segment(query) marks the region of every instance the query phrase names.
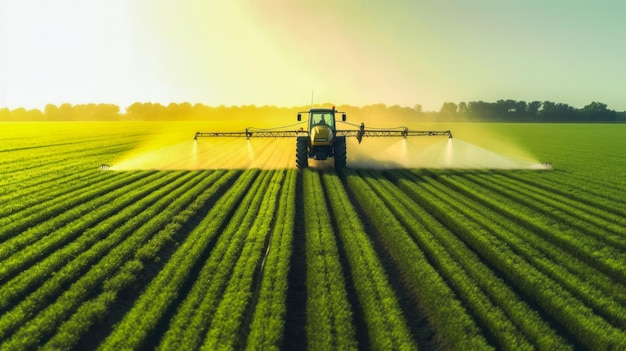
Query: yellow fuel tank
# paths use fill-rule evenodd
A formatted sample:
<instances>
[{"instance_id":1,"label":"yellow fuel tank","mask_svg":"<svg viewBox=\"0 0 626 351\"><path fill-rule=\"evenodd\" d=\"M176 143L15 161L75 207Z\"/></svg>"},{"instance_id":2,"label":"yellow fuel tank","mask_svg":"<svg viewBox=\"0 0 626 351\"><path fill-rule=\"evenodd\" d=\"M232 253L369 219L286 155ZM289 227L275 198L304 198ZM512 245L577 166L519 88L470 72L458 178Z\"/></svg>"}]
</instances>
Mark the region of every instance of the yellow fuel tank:
<instances>
[{"instance_id":1,"label":"yellow fuel tank","mask_svg":"<svg viewBox=\"0 0 626 351\"><path fill-rule=\"evenodd\" d=\"M317 125L319 126L314 126L311 130L311 135L310 133L311 141L311 146L321 146L332 145L333 137L333 133L330 127L321 125Z\"/></svg>"}]
</instances>

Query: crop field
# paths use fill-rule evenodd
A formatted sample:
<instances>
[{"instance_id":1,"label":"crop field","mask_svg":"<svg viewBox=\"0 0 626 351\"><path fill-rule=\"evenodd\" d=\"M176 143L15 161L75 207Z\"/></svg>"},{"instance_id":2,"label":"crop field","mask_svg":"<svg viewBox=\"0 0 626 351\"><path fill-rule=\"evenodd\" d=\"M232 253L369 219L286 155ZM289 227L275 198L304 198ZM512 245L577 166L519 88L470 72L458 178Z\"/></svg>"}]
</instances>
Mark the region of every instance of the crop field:
<instances>
[{"instance_id":1,"label":"crop field","mask_svg":"<svg viewBox=\"0 0 626 351\"><path fill-rule=\"evenodd\" d=\"M454 124L450 127L458 140L513 156L530 155L538 160L552 162L554 170L488 168L385 168L349 167L343 170L258 167L211 169L178 167L169 157L175 148L154 148L151 155L174 167L135 169L127 164L159 136L155 123L4 123L0 124L0 350L52 349L103 350L143 349L178 350L190 349L379 350L568 350L573 349L626 350L626 125L542 124ZM282 151L290 161L296 142L288 139ZM157 128L184 134L195 126ZM515 145L523 151L506 150L506 145ZM192 157L211 158L208 152ZM126 161L127 169L115 168Z\"/></svg>"}]
</instances>

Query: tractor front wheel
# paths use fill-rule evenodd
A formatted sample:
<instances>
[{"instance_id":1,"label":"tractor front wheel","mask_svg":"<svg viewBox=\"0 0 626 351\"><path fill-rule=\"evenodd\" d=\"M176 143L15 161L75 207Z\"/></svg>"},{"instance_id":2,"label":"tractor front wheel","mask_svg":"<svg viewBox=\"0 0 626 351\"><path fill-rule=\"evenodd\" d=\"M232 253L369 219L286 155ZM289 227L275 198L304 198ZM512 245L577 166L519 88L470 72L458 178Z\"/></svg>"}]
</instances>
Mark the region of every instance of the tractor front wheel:
<instances>
[{"instance_id":1,"label":"tractor front wheel","mask_svg":"<svg viewBox=\"0 0 626 351\"><path fill-rule=\"evenodd\" d=\"M346 166L347 153L346 140L345 136L335 137L334 146L334 159L335 169L342 168Z\"/></svg>"},{"instance_id":2,"label":"tractor front wheel","mask_svg":"<svg viewBox=\"0 0 626 351\"><path fill-rule=\"evenodd\" d=\"M308 147L309 137L298 137L296 147L296 165L298 169L303 169L308 167Z\"/></svg>"}]
</instances>

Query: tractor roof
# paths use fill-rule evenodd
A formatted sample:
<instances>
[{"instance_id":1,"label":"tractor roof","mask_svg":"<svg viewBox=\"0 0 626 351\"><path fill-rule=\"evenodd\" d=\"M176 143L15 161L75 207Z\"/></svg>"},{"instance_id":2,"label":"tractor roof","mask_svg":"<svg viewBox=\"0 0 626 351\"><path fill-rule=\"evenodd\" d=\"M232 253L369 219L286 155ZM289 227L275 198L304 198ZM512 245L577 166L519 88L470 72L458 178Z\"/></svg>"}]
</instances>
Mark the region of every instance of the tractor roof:
<instances>
[{"instance_id":1,"label":"tractor roof","mask_svg":"<svg viewBox=\"0 0 626 351\"><path fill-rule=\"evenodd\" d=\"M319 112L326 113L332 113L336 111L332 108L312 108L308 111L311 113L321 113Z\"/></svg>"}]
</instances>

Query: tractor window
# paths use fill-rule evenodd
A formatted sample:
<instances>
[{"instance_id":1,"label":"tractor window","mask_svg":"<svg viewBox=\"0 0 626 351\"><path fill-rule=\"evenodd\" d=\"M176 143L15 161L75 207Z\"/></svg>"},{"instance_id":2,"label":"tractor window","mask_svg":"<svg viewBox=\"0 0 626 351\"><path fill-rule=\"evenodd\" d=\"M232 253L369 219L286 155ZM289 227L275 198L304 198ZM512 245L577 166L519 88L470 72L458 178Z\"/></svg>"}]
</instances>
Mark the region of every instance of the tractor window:
<instances>
[{"instance_id":1,"label":"tractor window","mask_svg":"<svg viewBox=\"0 0 626 351\"><path fill-rule=\"evenodd\" d=\"M322 125L327 125L334 129L334 119L331 113L312 113L311 116L311 126Z\"/></svg>"}]
</instances>

